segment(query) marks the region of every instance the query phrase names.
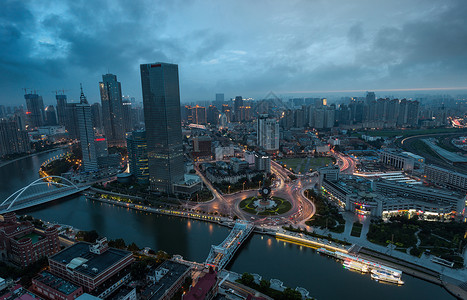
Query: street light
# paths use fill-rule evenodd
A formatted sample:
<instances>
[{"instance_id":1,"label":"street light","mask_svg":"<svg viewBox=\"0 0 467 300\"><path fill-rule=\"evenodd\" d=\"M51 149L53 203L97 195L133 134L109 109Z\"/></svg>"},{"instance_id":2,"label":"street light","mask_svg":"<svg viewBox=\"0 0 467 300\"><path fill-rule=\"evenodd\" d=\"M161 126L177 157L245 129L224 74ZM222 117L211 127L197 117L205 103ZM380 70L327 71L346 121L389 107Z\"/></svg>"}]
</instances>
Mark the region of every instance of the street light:
<instances>
[{"instance_id":1,"label":"street light","mask_svg":"<svg viewBox=\"0 0 467 300\"><path fill-rule=\"evenodd\" d=\"M260 188L262 181L259 181L258 189L260 189Z\"/></svg>"},{"instance_id":2,"label":"street light","mask_svg":"<svg viewBox=\"0 0 467 300\"><path fill-rule=\"evenodd\" d=\"M230 194L230 190L231 186L229 184L228 189L228 194Z\"/></svg>"},{"instance_id":3,"label":"street light","mask_svg":"<svg viewBox=\"0 0 467 300\"><path fill-rule=\"evenodd\" d=\"M244 191L244 187L246 182L243 182L243 186L242 190Z\"/></svg>"}]
</instances>

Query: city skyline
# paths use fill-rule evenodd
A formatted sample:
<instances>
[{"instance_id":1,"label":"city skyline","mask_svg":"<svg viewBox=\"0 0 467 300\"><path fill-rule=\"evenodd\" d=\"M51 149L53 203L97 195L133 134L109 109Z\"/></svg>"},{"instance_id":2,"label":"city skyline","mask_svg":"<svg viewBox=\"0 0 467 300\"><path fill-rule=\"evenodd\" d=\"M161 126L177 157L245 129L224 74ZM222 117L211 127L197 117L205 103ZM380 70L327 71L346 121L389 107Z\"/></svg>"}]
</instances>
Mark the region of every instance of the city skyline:
<instances>
[{"instance_id":1,"label":"city skyline","mask_svg":"<svg viewBox=\"0 0 467 300\"><path fill-rule=\"evenodd\" d=\"M0 104L18 104L23 95L22 88L36 89L46 103L52 102L52 91L59 89L71 89L68 94L80 95L75 85L82 80L89 93L88 98L91 104L99 100L99 90L94 87L101 74L109 72L117 75L124 86L123 93L140 98L138 68L140 62L157 60L177 63L180 67L181 101L212 100L216 91L230 96L243 95L259 99L270 91L283 95L350 91L354 93L369 90L391 92L418 89L429 93L440 92L465 93L467 73L465 51L466 22L462 15L467 9L464 1L394 1L389 4L354 1L351 5L298 1L291 4L278 2L267 6L262 3L251 4L244 2L216 4L219 14L202 21L213 3L160 4L156 10L148 10L145 1L130 6L124 1L115 3L112 17L96 17L99 12L90 10L83 4L64 2L45 9L40 3L24 2L8 2L1 17L6 25L1 27L7 48L0 50L4 61L0 62L2 95ZM179 14L168 14L172 9L177 9ZM245 21L240 23L234 21L238 16ZM382 15L387 20L392 22L381 22Z\"/></svg>"}]
</instances>

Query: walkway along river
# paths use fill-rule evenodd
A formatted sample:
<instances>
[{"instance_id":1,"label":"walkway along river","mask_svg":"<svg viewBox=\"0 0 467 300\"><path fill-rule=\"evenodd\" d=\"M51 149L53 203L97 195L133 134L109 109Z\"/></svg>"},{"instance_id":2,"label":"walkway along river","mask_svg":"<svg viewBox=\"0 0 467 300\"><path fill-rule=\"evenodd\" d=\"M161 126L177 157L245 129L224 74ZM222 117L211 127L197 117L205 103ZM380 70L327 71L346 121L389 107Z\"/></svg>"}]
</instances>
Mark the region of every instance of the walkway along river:
<instances>
[{"instance_id":1,"label":"walkway along river","mask_svg":"<svg viewBox=\"0 0 467 300\"><path fill-rule=\"evenodd\" d=\"M454 298L441 287L404 274L405 285L400 286L378 283L364 275L346 270L331 258L320 255L313 249L283 242L266 235L254 234L243 246L227 269L240 273L247 272L260 274L265 279L276 278L284 282L286 286L294 287L298 286L306 288L312 296L318 299L448 299ZM202 262L206 259L211 246L221 243L229 233L229 228L206 222L189 220L181 218L152 214L87 199L83 196L76 196L21 212L47 221L70 225L85 230L95 230L111 239L122 238L128 243L134 242L141 247L147 246L157 250L163 250L172 254L179 254L190 260ZM51 152L19 160L0 168L0 199L4 199L10 194L38 177L38 169L41 163L60 152Z\"/></svg>"}]
</instances>

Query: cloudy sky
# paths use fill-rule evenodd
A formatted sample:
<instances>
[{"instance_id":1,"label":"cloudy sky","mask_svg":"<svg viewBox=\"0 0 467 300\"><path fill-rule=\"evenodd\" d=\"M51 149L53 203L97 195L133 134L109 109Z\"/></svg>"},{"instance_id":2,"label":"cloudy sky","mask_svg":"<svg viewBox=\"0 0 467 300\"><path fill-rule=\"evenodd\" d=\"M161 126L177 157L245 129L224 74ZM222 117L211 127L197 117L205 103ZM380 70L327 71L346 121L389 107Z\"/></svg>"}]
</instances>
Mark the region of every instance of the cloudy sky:
<instances>
[{"instance_id":1,"label":"cloudy sky","mask_svg":"<svg viewBox=\"0 0 467 300\"><path fill-rule=\"evenodd\" d=\"M261 98L271 90L280 95L306 95L313 92L325 95L329 91L352 90L351 94L364 94L357 91L432 88L448 88L459 89L467 87L467 1L463 0L310 0L306 1L220 0L175 0L145 1L129 0L17 1L3 0L0 14L0 104L24 104L22 88L32 88L42 95L46 103L54 102L53 91L64 88L71 99L79 99L79 85L81 81L91 103L99 100L98 83L104 73L114 73L122 83L123 92L141 99L139 64L158 61L178 63L182 101L213 100L215 92L223 92L228 97L240 96Z\"/></svg>"}]
</instances>

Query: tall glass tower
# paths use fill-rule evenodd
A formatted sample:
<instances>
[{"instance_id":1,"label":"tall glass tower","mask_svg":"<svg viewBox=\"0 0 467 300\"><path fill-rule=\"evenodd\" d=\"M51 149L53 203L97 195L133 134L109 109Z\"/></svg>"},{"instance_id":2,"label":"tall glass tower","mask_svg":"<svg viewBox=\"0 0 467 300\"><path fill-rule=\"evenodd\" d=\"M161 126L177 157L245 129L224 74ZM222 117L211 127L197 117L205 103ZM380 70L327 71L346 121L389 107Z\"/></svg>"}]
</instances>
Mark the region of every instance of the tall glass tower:
<instances>
[{"instance_id":1,"label":"tall glass tower","mask_svg":"<svg viewBox=\"0 0 467 300\"><path fill-rule=\"evenodd\" d=\"M88 102L85 96L81 86L80 104L76 104L75 108L78 121L80 142L82 151L82 165L85 172L94 171L98 170L94 135L91 112L91 107Z\"/></svg>"},{"instance_id":2,"label":"tall glass tower","mask_svg":"<svg viewBox=\"0 0 467 300\"><path fill-rule=\"evenodd\" d=\"M180 183L184 178L184 164L181 125L180 102L178 69L178 65L165 63L140 64L142 88L144 111L149 169L149 180L151 189L157 191L173 193L173 184Z\"/></svg>"},{"instance_id":3,"label":"tall glass tower","mask_svg":"<svg viewBox=\"0 0 467 300\"><path fill-rule=\"evenodd\" d=\"M123 119L123 109L122 100L121 83L117 81L117 76L112 74L102 75L103 81L99 83L102 108L102 119L104 128L104 132L110 147L114 145L118 146L125 145L125 133Z\"/></svg>"}]
</instances>

